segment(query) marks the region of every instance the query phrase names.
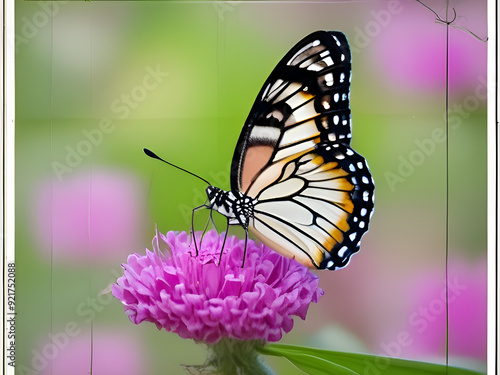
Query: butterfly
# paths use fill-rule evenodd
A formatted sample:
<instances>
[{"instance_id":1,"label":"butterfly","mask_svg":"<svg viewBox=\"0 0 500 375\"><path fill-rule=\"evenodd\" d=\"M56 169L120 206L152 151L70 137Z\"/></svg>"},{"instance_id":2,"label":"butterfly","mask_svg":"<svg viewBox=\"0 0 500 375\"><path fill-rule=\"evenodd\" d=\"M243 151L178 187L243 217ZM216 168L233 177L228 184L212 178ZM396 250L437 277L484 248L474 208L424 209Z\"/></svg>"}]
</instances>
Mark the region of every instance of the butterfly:
<instances>
[{"instance_id":1,"label":"butterfly","mask_svg":"<svg viewBox=\"0 0 500 375\"><path fill-rule=\"evenodd\" d=\"M226 216L228 225L241 225L248 239L248 230L264 244L284 256L295 259L309 268L336 270L347 265L352 254L359 251L361 239L368 229L374 206L374 182L365 159L350 147L351 134L351 117L349 105L349 94L351 75L351 55L347 39L343 33L335 31L317 31L303 38L282 58L263 85L240 134L231 164L231 191L225 191L207 182L207 203L197 208L208 208ZM164 161L150 151L145 149L148 155Z\"/></svg>"}]
</instances>

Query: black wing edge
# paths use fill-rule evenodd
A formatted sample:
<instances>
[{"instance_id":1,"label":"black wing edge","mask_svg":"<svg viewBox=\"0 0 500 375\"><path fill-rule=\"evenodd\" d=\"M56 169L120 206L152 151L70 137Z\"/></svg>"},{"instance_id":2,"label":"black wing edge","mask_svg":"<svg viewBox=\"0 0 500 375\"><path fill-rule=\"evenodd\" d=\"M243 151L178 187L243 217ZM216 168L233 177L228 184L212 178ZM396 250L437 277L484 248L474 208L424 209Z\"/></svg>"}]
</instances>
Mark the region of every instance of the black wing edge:
<instances>
[{"instance_id":1,"label":"black wing edge","mask_svg":"<svg viewBox=\"0 0 500 375\"><path fill-rule=\"evenodd\" d=\"M351 256L360 250L360 242L362 237L368 230L371 219L374 209L374 195L375 185L369 168L365 158L344 144L335 142L329 142L318 145L317 151L327 161L334 161L338 163L342 169L349 173L351 182L354 186L354 190L350 193L353 204L353 212L349 216L347 222L350 228L344 234L344 239L341 244L336 244L325 257L318 268L323 269L335 270L344 267L349 263Z\"/></svg>"}]
</instances>

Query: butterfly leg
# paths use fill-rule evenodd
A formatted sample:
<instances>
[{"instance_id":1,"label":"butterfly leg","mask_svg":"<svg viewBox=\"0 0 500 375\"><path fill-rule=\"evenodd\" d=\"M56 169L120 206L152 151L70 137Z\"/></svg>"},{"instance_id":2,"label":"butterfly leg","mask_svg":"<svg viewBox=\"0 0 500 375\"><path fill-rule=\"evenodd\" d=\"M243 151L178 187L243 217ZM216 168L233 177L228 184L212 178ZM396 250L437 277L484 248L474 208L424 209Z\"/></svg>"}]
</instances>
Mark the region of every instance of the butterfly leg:
<instances>
[{"instance_id":1,"label":"butterfly leg","mask_svg":"<svg viewBox=\"0 0 500 375\"><path fill-rule=\"evenodd\" d=\"M243 257L242 264L241 268L245 268L244 267L246 256L247 247L248 239L248 228L247 226L243 226L243 227L245 231L245 239L244 252Z\"/></svg>"},{"instance_id":2,"label":"butterfly leg","mask_svg":"<svg viewBox=\"0 0 500 375\"><path fill-rule=\"evenodd\" d=\"M200 238L200 245L201 247L201 243L205 234L206 234L207 229L210 222L210 219L208 219L205 225ZM212 210L210 207L210 218L212 215Z\"/></svg>"},{"instance_id":3,"label":"butterfly leg","mask_svg":"<svg viewBox=\"0 0 500 375\"><path fill-rule=\"evenodd\" d=\"M220 253L219 260L219 266L221 263L223 253L223 251L228 234L229 228L229 219L228 217L227 224L225 234L223 242Z\"/></svg>"},{"instance_id":4,"label":"butterfly leg","mask_svg":"<svg viewBox=\"0 0 500 375\"><path fill-rule=\"evenodd\" d=\"M208 206L204 204L204 205L199 206L194 208L192 211L192 216L190 232L191 232L191 238L193 239L195 246L196 256L198 256L198 248L197 244L196 239L194 228L194 220L195 212L203 208L208 208ZM205 228L202 234L200 241L200 245L201 247L201 243L203 236L203 235L206 229L206 225Z\"/></svg>"},{"instance_id":5,"label":"butterfly leg","mask_svg":"<svg viewBox=\"0 0 500 375\"><path fill-rule=\"evenodd\" d=\"M213 218L213 209L211 209L210 212L210 220L215 230L218 232L216 225ZM207 224L208 226L208 223Z\"/></svg>"}]
</instances>

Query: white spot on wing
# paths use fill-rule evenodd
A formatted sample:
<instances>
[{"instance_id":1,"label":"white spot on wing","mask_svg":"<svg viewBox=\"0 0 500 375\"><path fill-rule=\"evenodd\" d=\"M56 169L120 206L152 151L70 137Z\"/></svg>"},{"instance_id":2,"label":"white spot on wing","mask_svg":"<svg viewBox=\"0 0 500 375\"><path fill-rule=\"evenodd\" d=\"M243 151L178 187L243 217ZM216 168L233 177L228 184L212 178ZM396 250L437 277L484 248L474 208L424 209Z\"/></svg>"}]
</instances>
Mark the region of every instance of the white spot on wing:
<instances>
[{"instance_id":1,"label":"white spot on wing","mask_svg":"<svg viewBox=\"0 0 500 375\"><path fill-rule=\"evenodd\" d=\"M299 223L305 225L311 225L313 222L313 216L311 212L307 209L297 204L292 201L261 201L257 206L258 211L268 213L273 216L277 216L282 218L290 222Z\"/></svg>"},{"instance_id":2,"label":"white spot on wing","mask_svg":"<svg viewBox=\"0 0 500 375\"><path fill-rule=\"evenodd\" d=\"M297 126L291 127L286 128L281 141L280 142L280 146L283 146L298 142L302 139L307 139L312 138L319 135L319 131L317 129L315 122L311 120Z\"/></svg>"},{"instance_id":3,"label":"white spot on wing","mask_svg":"<svg viewBox=\"0 0 500 375\"><path fill-rule=\"evenodd\" d=\"M348 249L348 247L347 246L343 246L338 252L338 256L342 258L343 256L344 258L345 253Z\"/></svg>"},{"instance_id":4,"label":"white spot on wing","mask_svg":"<svg viewBox=\"0 0 500 375\"><path fill-rule=\"evenodd\" d=\"M289 97L295 97L297 93L301 92L302 86L299 84L294 82L292 83L291 83L281 92L279 96L273 99L273 102L277 102Z\"/></svg>"},{"instance_id":5,"label":"white spot on wing","mask_svg":"<svg viewBox=\"0 0 500 375\"><path fill-rule=\"evenodd\" d=\"M265 126L254 126L251 132L249 137L251 141L268 141L271 143L275 143L279 137L280 135L280 130L277 128Z\"/></svg>"},{"instance_id":6,"label":"white spot on wing","mask_svg":"<svg viewBox=\"0 0 500 375\"><path fill-rule=\"evenodd\" d=\"M280 160L300 152L312 149L314 149L316 143L312 140L306 142L302 142L296 145L290 147L284 148L278 151L274 159L275 160Z\"/></svg>"},{"instance_id":7,"label":"white spot on wing","mask_svg":"<svg viewBox=\"0 0 500 375\"><path fill-rule=\"evenodd\" d=\"M279 121L282 121L284 117L283 113L282 112L278 110L275 110L267 114L266 118L274 117L275 118Z\"/></svg>"},{"instance_id":8,"label":"white spot on wing","mask_svg":"<svg viewBox=\"0 0 500 375\"><path fill-rule=\"evenodd\" d=\"M265 89L261 98L261 100L265 100L264 99L267 95L268 91L269 93L270 84L268 84Z\"/></svg>"},{"instance_id":9,"label":"white spot on wing","mask_svg":"<svg viewBox=\"0 0 500 375\"><path fill-rule=\"evenodd\" d=\"M331 57L329 56L323 59L323 60L327 66L331 66L335 64L334 63Z\"/></svg>"},{"instance_id":10,"label":"white spot on wing","mask_svg":"<svg viewBox=\"0 0 500 375\"><path fill-rule=\"evenodd\" d=\"M301 179L297 178L292 178L285 180L267 187L262 193L259 198L260 201L282 197L287 197L298 192L298 191L304 187L304 183ZM296 204L291 203L292 205Z\"/></svg>"},{"instance_id":11,"label":"white spot on wing","mask_svg":"<svg viewBox=\"0 0 500 375\"><path fill-rule=\"evenodd\" d=\"M269 90L269 95L268 100L271 100L273 95L275 95L276 91L282 87L285 83L282 79L278 79L271 87Z\"/></svg>"},{"instance_id":12,"label":"white spot on wing","mask_svg":"<svg viewBox=\"0 0 500 375\"><path fill-rule=\"evenodd\" d=\"M308 44L302 48L288 61L287 65L293 65L293 61L300 55L308 49L319 44L319 41L316 41ZM313 43L318 42L318 44L315 44Z\"/></svg>"},{"instance_id":13,"label":"white spot on wing","mask_svg":"<svg viewBox=\"0 0 500 375\"><path fill-rule=\"evenodd\" d=\"M307 67L307 70L312 71L320 71L324 68L321 65L317 64L312 64Z\"/></svg>"},{"instance_id":14,"label":"white spot on wing","mask_svg":"<svg viewBox=\"0 0 500 375\"><path fill-rule=\"evenodd\" d=\"M334 82L333 79L333 74L331 73L329 73L325 75L325 82L327 86L332 86Z\"/></svg>"}]
</instances>

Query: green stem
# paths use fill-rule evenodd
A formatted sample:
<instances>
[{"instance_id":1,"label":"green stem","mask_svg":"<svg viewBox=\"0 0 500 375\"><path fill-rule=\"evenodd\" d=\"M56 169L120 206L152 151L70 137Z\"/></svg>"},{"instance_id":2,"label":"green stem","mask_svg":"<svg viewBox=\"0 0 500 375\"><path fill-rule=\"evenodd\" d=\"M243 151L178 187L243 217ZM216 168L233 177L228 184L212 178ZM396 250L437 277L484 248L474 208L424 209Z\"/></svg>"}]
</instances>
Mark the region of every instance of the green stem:
<instances>
[{"instance_id":1,"label":"green stem","mask_svg":"<svg viewBox=\"0 0 500 375\"><path fill-rule=\"evenodd\" d=\"M217 343L208 347L209 352L207 360L203 366L186 366L186 369L192 374L232 375L274 375L274 373L262 360L256 348L261 347L265 344L261 341L256 340L252 341L242 341L228 338L224 338Z\"/></svg>"}]
</instances>

